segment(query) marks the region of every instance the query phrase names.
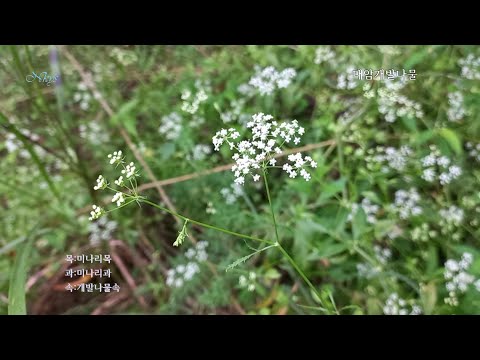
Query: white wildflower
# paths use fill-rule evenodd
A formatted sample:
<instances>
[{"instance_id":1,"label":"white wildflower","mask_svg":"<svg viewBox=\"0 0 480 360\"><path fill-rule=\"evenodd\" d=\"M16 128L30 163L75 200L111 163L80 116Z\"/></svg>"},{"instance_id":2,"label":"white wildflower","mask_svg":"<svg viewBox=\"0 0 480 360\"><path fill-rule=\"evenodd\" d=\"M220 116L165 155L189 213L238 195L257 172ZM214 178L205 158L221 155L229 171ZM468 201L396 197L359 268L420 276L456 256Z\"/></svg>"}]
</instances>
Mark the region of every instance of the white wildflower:
<instances>
[{"instance_id":1,"label":"white wildflower","mask_svg":"<svg viewBox=\"0 0 480 360\"><path fill-rule=\"evenodd\" d=\"M263 69L256 67L256 72L254 76L253 75L248 84L255 88L259 91L260 95L271 95L276 88L285 88L289 86L292 80L296 75L296 71L292 68L287 68L279 73L272 65Z\"/></svg>"},{"instance_id":2,"label":"white wildflower","mask_svg":"<svg viewBox=\"0 0 480 360\"><path fill-rule=\"evenodd\" d=\"M417 216L423 212L422 208L417 204L420 200L420 196L415 188L412 188L407 191L405 190L400 190L396 191L395 196L395 201L393 205L394 210L399 213L400 219L406 219L412 216Z\"/></svg>"},{"instance_id":3,"label":"white wildflower","mask_svg":"<svg viewBox=\"0 0 480 360\"><path fill-rule=\"evenodd\" d=\"M130 162L130 164L127 164L125 168L120 172L125 175L128 180L131 177L136 175L136 167L133 162Z\"/></svg>"},{"instance_id":4,"label":"white wildflower","mask_svg":"<svg viewBox=\"0 0 480 360\"><path fill-rule=\"evenodd\" d=\"M116 204L118 207L122 205L121 204L125 202L124 195L122 192L116 192L116 193L112 198L111 202L116 202Z\"/></svg>"},{"instance_id":5,"label":"white wildflower","mask_svg":"<svg viewBox=\"0 0 480 360\"><path fill-rule=\"evenodd\" d=\"M95 222L89 223L89 240L91 245L94 246L100 245L101 241L106 241L111 239L113 233L117 227L117 222L108 220L106 216L101 218Z\"/></svg>"},{"instance_id":6,"label":"white wildflower","mask_svg":"<svg viewBox=\"0 0 480 360\"><path fill-rule=\"evenodd\" d=\"M108 185L105 178L101 175L99 175L96 181L97 183L98 184L94 186L94 190L105 189L107 186Z\"/></svg>"},{"instance_id":7,"label":"white wildflower","mask_svg":"<svg viewBox=\"0 0 480 360\"><path fill-rule=\"evenodd\" d=\"M93 209L90 213L91 216L89 218L90 221L100 218L105 212L104 211L102 208L96 205L92 205L92 209Z\"/></svg>"},{"instance_id":8,"label":"white wildflower","mask_svg":"<svg viewBox=\"0 0 480 360\"><path fill-rule=\"evenodd\" d=\"M182 118L177 112L173 112L169 114L162 117L161 122L159 129L160 134L164 135L167 140L176 140L180 135L183 127L182 124Z\"/></svg>"},{"instance_id":9,"label":"white wildflower","mask_svg":"<svg viewBox=\"0 0 480 360\"><path fill-rule=\"evenodd\" d=\"M118 151L116 151L112 154L108 154L108 158L110 159L110 164L121 163L123 160L122 155L122 151L120 150Z\"/></svg>"},{"instance_id":10,"label":"white wildflower","mask_svg":"<svg viewBox=\"0 0 480 360\"><path fill-rule=\"evenodd\" d=\"M399 297L397 293L392 293L388 298L383 309L384 315L418 315L422 313L421 307L415 304L411 304L409 312L409 307L406 300Z\"/></svg>"},{"instance_id":11,"label":"white wildflower","mask_svg":"<svg viewBox=\"0 0 480 360\"><path fill-rule=\"evenodd\" d=\"M449 120L453 122L457 122L464 118L466 111L464 107L464 99L462 94L459 90L455 92L448 94L449 109L447 111L447 116Z\"/></svg>"},{"instance_id":12,"label":"white wildflower","mask_svg":"<svg viewBox=\"0 0 480 360\"><path fill-rule=\"evenodd\" d=\"M466 58L460 59L458 63L461 67L461 75L467 79L472 80L480 80L480 57L476 57L472 54L469 54Z\"/></svg>"},{"instance_id":13,"label":"white wildflower","mask_svg":"<svg viewBox=\"0 0 480 360\"><path fill-rule=\"evenodd\" d=\"M335 53L329 48L331 47L324 46L316 49L314 63L316 64L320 64L326 62L331 62L335 57Z\"/></svg>"},{"instance_id":14,"label":"white wildflower","mask_svg":"<svg viewBox=\"0 0 480 360\"><path fill-rule=\"evenodd\" d=\"M444 299L445 303L455 307L459 304L458 295L467 291L472 283L479 292L480 290L478 286L479 280L475 281L475 277L468 272L469 269L473 261L473 256L471 253L463 252L460 262L453 259L449 259L445 262L444 277L446 281L445 286L448 293L448 297Z\"/></svg>"}]
</instances>

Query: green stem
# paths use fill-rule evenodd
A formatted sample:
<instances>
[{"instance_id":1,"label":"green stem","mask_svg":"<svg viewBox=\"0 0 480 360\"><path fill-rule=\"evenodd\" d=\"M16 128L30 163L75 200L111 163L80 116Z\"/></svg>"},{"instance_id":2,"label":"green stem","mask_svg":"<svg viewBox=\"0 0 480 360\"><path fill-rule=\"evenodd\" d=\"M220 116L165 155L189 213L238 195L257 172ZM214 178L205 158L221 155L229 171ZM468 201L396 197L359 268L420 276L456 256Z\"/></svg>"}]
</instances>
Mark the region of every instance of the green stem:
<instances>
[{"instance_id":1,"label":"green stem","mask_svg":"<svg viewBox=\"0 0 480 360\"><path fill-rule=\"evenodd\" d=\"M164 211L174 216L190 222L205 228L208 228L222 232L238 237L265 243L273 245L275 242L254 237L238 233L212 225L204 223L194 220L163 207L160 206L150 201L144 199L140 199L140 201L150 205L154 207Z\"/></svg>"},{"instance_id":2,"label":"green stem","mask_svg":"<svg viewBox=\"0 0 480 360\"><path fill-rule=\"evenodd\" d=\"M277 226L276 220L271 199L266 170L263 168L264 179L266 191L272 217L273 222L275 229L275 233L277 241L277 245L279 249L288 261L298 273L302 278L305 282L315 294L317 296L318 300L323 307L325 306L322 301L320 293L317 290L300 267L298 265L295 261L281 245L279 239L278 231Z\"/></svg>"},{"instance_id":3,"label":"green stem","mask_svg":"<svg viewBox=\"0 0 480 360\"><path fill-rule=\"evenodd\" d=\"M273 222L275 230L275 234L277 242L280 243L277 226L275 215L273 208L273 205L271 200L268 182L267 177L267 173L265 169L265 167L263 170L265 186L266 188L267 196L269 204Z\"/></svg>"},{"instance_id":4,"label":"green stem","mask_svg":"<svg viewBox=\"0 0 480 360\"><path fill-rule=\"evenodd\" d=\"M307 284L310 288L316 295L317 296L319 301L322 306L325 306L322 301L321 296L314 286L305 274L293 259L283 247L279 244L278 243L278 247L281 252L294 268Z\"/></svg>"}]
</instances>

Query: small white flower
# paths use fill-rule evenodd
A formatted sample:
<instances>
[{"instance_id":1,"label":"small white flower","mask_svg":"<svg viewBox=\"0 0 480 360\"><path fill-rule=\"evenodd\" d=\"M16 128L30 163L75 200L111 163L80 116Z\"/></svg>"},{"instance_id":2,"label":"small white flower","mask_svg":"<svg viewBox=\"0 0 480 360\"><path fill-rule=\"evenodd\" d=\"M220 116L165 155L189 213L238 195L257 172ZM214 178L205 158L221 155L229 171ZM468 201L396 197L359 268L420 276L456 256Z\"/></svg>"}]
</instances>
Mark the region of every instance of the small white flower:
<instances>
[{"instance_id":1,"label":"small white flower","mask_svg":"<svg viewBox=\"0 0 480 360\"><path fill-rule=\"evenodd\" d=\"M113 164L122 162L122 151L120 150L118 151L116 151L112 154L108 154L108 158L110 159L110 164Z\"/></svg>"},{"instance_id":2,"label":"small white flower","mask_svg":"<svg viewBox=\"0 0 480 360\"><path fill-rule=\"evenodd\" d=\"M116 204L118 207L123 203L125 202L124 195L122 192L117 192L112 198L111 202L116 202Z\"/></svg>"},{"instance_id":3,"label":"small white flower","mask_svg":"<svg viewBox=\"0 0 480 360\"><path fill-rule=\"evenodd\" d=\"M420 196L415 188L412 188L407 191L401 190L396 191L395 196L395 201L393 205L394 210L399 213L400 219L406 219L412 216L417 216L423 212L422 208L418 204L419 199L420 201Z\"/></svg>"},{"instance_id":4,"label":"small white flower","mask_svg":"<svg viewBox=\"0 0 480 360\"><path fill-rule=\"evenodd\" d=\"M94 190L104 189L108 184L107 183L105 179L102 175L101 175L100 174L96 181L97 183L98 184L94 186Z\"/></svg>"},{"instance_id":5,"label":"small white flower","mask_svg":"<svg viewBox=\"0 0 480 360\"><path fill-rule=\"evenodd\" d=\"M118 186L122 186L124 184L123 180L123 176L121 176L116 180L113 182Z\"/></svg>"},{"instance_id":6,"label":"small white flower","mask_svg":"<svg viewBox=\"0 0 480 360\"><path fill-rule=\"evenodd\" d=\"M177 112L173 112L167 115L166 115L161 118L161 125L159 129L160 134L164 135L167 140L176 140L180 135L183 128L182 122L182 118Z\"/></svg>"},{"instance_id":7,"label":"small white flower","mask_svg":"<svg viewBox=\"0 0 480 360\"><path fill-rule=\"evenodd\" d=\"M253 174L253 179L255 182L259 180L260 179L260 175L256 174L254 176Z\"/></svg>"},{"instance_id":8,"label":"small white flower","mask_svg":"<svg viewBox=\"0 0 480 360\"><path fill-rule=\"evenodd\" d=\"M92 209L93 209L90 213L91 216L89 218L90 221L93 220L97 219L103 215L104 214L104 210L100 207L96 205L92 205Z\"/></svg>"},{"instance_id":9,"label":"small white flower","mask_svg":"<svg viewBox=\"0 0 480 360\"><path fill-rule=\"evenodd\" d=\"M257 89L261 95L271 95L276 88L285 88L289 86L292 80L296 75L296 71L292 68L288 68L280 72L277 71L272 65L263 69L256 67L256 74L250 79L249 83L252 87Z\"/></svg>"},{"instance_id":10,"label":"small white flower","mask_svg":"<svg viewBox=\"0 0 480 360\"><path fill-rule=\"evenodd\" d=\"M120 172L123 174L125 174L127 179L135 175L136 168L133 162L129 162L131 163L127 165L125 169Z\"/></svg>"}]
</instances>

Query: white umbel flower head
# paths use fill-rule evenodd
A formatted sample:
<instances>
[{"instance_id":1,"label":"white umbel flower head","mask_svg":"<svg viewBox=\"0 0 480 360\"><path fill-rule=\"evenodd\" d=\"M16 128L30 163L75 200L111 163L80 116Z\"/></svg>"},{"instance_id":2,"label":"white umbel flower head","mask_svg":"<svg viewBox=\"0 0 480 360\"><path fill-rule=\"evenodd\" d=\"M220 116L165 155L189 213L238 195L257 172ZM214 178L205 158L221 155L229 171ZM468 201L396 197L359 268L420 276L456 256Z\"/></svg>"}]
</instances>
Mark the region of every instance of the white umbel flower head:
<instances>
[{"instance_id":1,"label":"white umbel flower head","mask_svg":"<svg viewBox=\"0 0 480 360\"><path fill-rule=\"evenodd\" d=\"M296 71L292 68L287 68L280 72L276 70L272 65L263 69L256 67L256 72L254 76L250 79L249 84L253 87L257 89L261 95L271 95L276 88L285 88L289 86L292 80L296 75Z\"/></svg>"},{"instance_id":2,"label":"white umbel flower head","mask_svg":"<svg viewBox=\"0 0 480 360\"><path fill-rule=\"evenodd\" d=\"M122 174L125 174L127 179L128 179L131 177L136 175L136 167L133 162L130 162L130 164L127 164L124 170L121 171Z\"/></svg>"},{"instance_id":3,"label":"white umbel flower head","mask_svg":"<svg viewBox=\"0 0 480 360\"><path fill-rule=\"evenodd\" d=\"M110 164L121 163L123 159L122 156L122 151L120 150L118 151L116 151L112 154L108 154L108 158L110 159Z\"/></svg>"},{"instance_id":4,"label":"white umbel flower head","mask_svg":"<svg viewBox=\"0 0 480 360\"><path fill-rule=\"evenodd\" d=\"M102 208L96 205L92 205L92 209L93 209L90 213L90 215L89 220L91 221L100 218L105 212Z\"/></svg>"},{"instance_id":5,"label":"white umbel flower head","mask_svg":"<svg viewBox=\"0 0 480 360\"><path fill-rule=\"evenodd\" d=\"M98 184L94 186L94 190L105 189L107 186L108 185L105 178L101 175L100 174L96 181L97 183Z\"/></svg>"},{"instance_id":6,"label":"white umbel flower head","mask_svg":"<svg viewBox=\"0 0 480 360\"><path fill-rule=\"evenodd\" d=\"M123 177L124 176L121 176L116 180L113 182L118 186L122 186L124 184Z\"/></svg>"},{"instance_id":7,"label":"white umbel flower head","mask_svg":"<svg viewBox=\"0 0 480 360\"><path fill-rule=\"evenodd\" d=\"M226 142L229 146L237 151L232 157L236 164L232 167L235 177L235 184L244 185L246 177L251 177L255 182L260 179L260 171L274 165L277 161L273 158L278 154L282 153L280 146L293 143L298 143L301 136L305 133L305 129L298 124L298 121L294 120L287 122L279 123L273 119L273 116L259 113L252 116L252 120L245 125L252 133L251 137L247 140L241 140L235 141L240 135L235 129L231 128L227 130L223 129L217 132L213 139L214 148L217 152L221 145ZM316 168L317 164L312 158L308 156L304 158L300 153L288 155L288 163L284 164L282 168L291 178L295 178L299 173L307 182L311 178L310 174L306 171L306 167Z\"/></svg>"},{"instance_id":8,"label":"white umbel flower head","mask_svg":"<svg viewBox=\"0 0 480 360\"><path fill-rule=\"evenodd\" d=\"M125 202L124 195L122 192L117 192L112 198L111 202L116 202L116 203L118 207L122 205L121 204Z\"/></svg>"}]
</instances>

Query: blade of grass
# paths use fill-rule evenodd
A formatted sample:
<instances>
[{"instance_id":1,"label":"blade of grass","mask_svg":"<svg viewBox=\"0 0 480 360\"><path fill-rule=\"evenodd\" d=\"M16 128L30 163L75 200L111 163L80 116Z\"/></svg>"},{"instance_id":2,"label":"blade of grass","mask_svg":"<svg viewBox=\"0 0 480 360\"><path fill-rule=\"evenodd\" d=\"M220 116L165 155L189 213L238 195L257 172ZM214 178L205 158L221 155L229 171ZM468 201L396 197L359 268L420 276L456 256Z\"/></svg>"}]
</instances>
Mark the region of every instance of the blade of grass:
<instances>
[{"instance_id":1,"label":"blade of grass","mask_svg":"<svg viewBox=\"0 0 480 360\"><path fill-rule=\"evenodd\" d=\"M26 243L18 247L17 254L11 273L9 287L9 293L8 297L9 301L8 306L8 315L26 315L26 297L25 288L27 271L29 266L29 261L30 254L35 237L35 229L37 228L38 224L34 226L34 227L26 237Z\"/></svg>"},{"instance_id":2,"label":"blade of grass","mask_svg":"<svg viewBox=\"0 0 480 360\"><path fill-rule=\"evenodd\" d=\"M44 166L40 159L36 153L33 147L30 143L25 137L14 125L9 123L5 115L0 112L0 124L4 126L7 130L15 134L18 139L21 140L26 149L29 153L37 166L41 174L44 178L48 185L48 186L55 197L61 202L61 198L56 188Z\"/></svg>"}]
</instances>

